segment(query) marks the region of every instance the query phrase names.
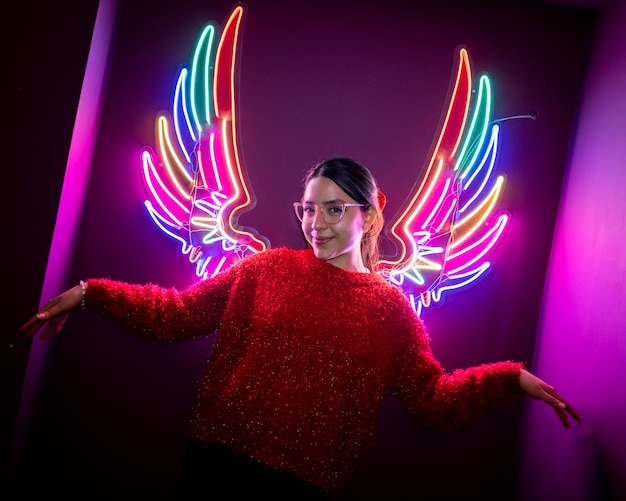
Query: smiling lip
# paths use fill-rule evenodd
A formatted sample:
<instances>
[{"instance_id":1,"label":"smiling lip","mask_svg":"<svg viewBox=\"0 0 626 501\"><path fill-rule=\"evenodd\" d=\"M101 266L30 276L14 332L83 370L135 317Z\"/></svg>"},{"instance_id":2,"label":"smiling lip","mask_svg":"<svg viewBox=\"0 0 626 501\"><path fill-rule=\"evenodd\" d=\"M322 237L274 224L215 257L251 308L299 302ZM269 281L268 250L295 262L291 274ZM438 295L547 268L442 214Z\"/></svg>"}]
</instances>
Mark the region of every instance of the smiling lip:
<instances>
[{"instance_id":1,"label":"smiling lip","mask_svg":"<svg viewBox=\"0 0 626 501\"><path fill-rule=\"evenodd\" d=\"M332 239L330 238L325 238L315 237L314 236L313 241L316 245L322 245L330 241Z\"/></svg>"}]
</instances>

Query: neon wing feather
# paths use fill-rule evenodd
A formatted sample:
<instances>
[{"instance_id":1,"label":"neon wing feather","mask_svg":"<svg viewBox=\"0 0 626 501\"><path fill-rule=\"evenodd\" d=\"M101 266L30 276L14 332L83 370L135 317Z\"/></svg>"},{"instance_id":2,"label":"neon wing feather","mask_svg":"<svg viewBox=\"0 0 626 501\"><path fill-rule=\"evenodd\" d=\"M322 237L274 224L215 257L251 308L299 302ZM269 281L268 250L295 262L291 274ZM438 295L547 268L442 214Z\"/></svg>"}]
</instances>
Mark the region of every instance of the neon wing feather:
<instances>
[{"instance_id":1,"label":"neon wing feather","mask_svg":"<svg viewBox=\"0 0 626 501\"><path fill-rule=\"evenodd\" d=\"M453 79L449 101L440 132L424 175L391 225L390 236L399 249L395 259L380 259L379 264L380 273L392 283L402 288L408 296L417 314L421 315L424 310L441 301L443 292L460 288L474 282L491 267L490 257L497 244L502 240L510 218L507 211L496 212L504 184L504 176L494 176L494 167L498 152L499 124L491 122L492 106L491 84L486 74L479 77L476 90L472 86L472 75L469 54L464 47L458 52L458 69Z\"/></svg>"},{"instance_id":2,"label":"neon wing feather","mask_svg":"<svg viewBox=\"0 0 626 501\"><path fill-rule=\"evenodd\" d=\"M253 198L247 186L237 144L236 104L235 93L236 67L241 22L244 14L242 6L237 6L229 16L221 34L215 24L209 23L203 29L196 45L190 67L182 66L176 81L171 113L160 112L156 121L156 151L149 147L141 149L142 174L147 194L145 206L154 223L165 233L179 243L182 252L195 267L196 274L203 279L211 277L245 256L266 250L270 243L255 232L238 226L238 217L252 206Z\"/></svg>"},{"instance_id":3,"label":"neon wing feather","mask_svg":"<svg viewBox=\"0 0 626 501\"><path fill-rule=\"evenodd\" d=\"M240 29L244 11L240 4L232 11L221 33L214 23L207 24L202 31L193 54L190 67L182 67L176 81L171 113L161 112L156 119L156 151L147 146L141 150L142 173L148 196L144 204L154 223L164 232L179 243L182 252L195 267L197 276L205 279L213 276L247 255L267 250L269 242L254 231L239 226L238 217L253 206L253 198L247 186L237 144L235 78ZM504 176L493 174L499 143L499 125L491 121L492 107L491 85L487 75L481 75L474 90L469 55L465 47L458 51L458 68L453 78L448 105L437 140L423 177L416 185L400 213L391 226L390 235L399 250L394 259L386 258L379 262L380 273L392 283L402 288L410 299L418 316L425 309L441 301L443 293L472 283L489 269L494 248L502 240L510 218L507 211L496 211L504 185Z\"/></svg>"}]
</instances>

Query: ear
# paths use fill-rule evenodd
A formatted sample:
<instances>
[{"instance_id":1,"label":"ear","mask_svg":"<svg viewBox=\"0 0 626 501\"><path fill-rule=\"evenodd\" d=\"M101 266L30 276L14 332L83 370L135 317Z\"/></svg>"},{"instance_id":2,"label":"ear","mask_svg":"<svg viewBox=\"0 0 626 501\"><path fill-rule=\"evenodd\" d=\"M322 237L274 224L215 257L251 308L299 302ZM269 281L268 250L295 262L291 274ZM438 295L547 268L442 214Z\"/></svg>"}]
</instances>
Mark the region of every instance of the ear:
<instances>
[{"instance_id":1,"label":"ear","mask_svg":"<svg viewBox=\"0 0 626 501\"><path fill-rule=\"evenodd\" d=\"M363 231L367 232L375 220L377 216L377 215L373 207L369 206L366 210L362 212L363 214Z\"/></svg>"}]
</instances>

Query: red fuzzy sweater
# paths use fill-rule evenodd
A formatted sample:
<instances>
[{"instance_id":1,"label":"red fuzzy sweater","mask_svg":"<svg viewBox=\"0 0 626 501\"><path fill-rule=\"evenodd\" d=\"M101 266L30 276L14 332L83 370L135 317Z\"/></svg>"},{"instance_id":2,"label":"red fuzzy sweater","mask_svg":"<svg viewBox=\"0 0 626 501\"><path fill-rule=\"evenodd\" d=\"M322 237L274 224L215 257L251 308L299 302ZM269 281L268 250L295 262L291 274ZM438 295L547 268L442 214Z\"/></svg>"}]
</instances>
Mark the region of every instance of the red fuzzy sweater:
<instances>
[{"instance_id":1,"label":"red fuzzy sweater","mask_svg":"<svg viewBox=\"0 0 626 501\"><path fill-rule=\"evenodd\" d=\"M401 290L390 285L377 275L345 271L315 257L311 250L273 249L244 259L220 275L180 291L152 285L135 285L103 279L90 279L85 300L89 308L106 313L137 334L168 343L219 333L199 384L191 418L190 435L202 440L224 444L276 469L291 472L333 495L337 495L374 446L383 398L390 392L419 426L447 432L463 429L475 423L485 412L521 394L518 381L521 363L503 362L445 373L431 352L427 335Z\"/></svg>"}]
</instances>

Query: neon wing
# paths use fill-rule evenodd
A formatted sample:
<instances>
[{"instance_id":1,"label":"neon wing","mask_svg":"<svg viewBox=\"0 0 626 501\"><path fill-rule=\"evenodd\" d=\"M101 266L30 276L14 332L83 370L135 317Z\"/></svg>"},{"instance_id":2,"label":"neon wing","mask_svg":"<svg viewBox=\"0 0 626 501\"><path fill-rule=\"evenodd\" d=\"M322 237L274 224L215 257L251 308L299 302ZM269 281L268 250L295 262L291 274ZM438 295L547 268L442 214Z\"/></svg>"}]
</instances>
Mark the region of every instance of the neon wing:
<instances>
[{"instance_id":1,"label":"neon wing","mask_svg":"<svg viewBox=\"0 0 626 501\"><path fill-rule=\"evenodd\" d=\"M408 296L417 314L441 301L444 292L464 287L481 277L491 266L490 257L498 243L502 240L510 218L508 211L496 211L504 186L504 176L493 174L499 143L499 125L491 121L492 107L492 88L487 74L479 77L476 90L473 86L469 54L464 47L458 52L458 69L453 79L448 106L437 141L423 178L417 184L400 214L393 222L389 234L399 250L396 259L381 259L379 263L380 273L392 283L401 287Z\"/></svg>"},{"instance_id":2,"label":"neon wing","mask_svg":"<svg viewBox=\"0 0 626 501\"><path fill-rule=\"evenodd\" d=\"M196 274L203 279L212 277L247 255L264 251L269 245L266 239L238 225L239 215L253 207L253 198L247 186L237 144L235 84L240 28L244 12L242 6L237 6L230 14L221 33L214 23L207 24L203 29L196 45L190 65L181 67L175 85L171 113L163 112L158 114L156 122L156 150L145 146L141 152L142 174L147 194L145 206L154 223L165 233L179 243L182 252L195 267Z\"/></svg>"}]
</instances>

